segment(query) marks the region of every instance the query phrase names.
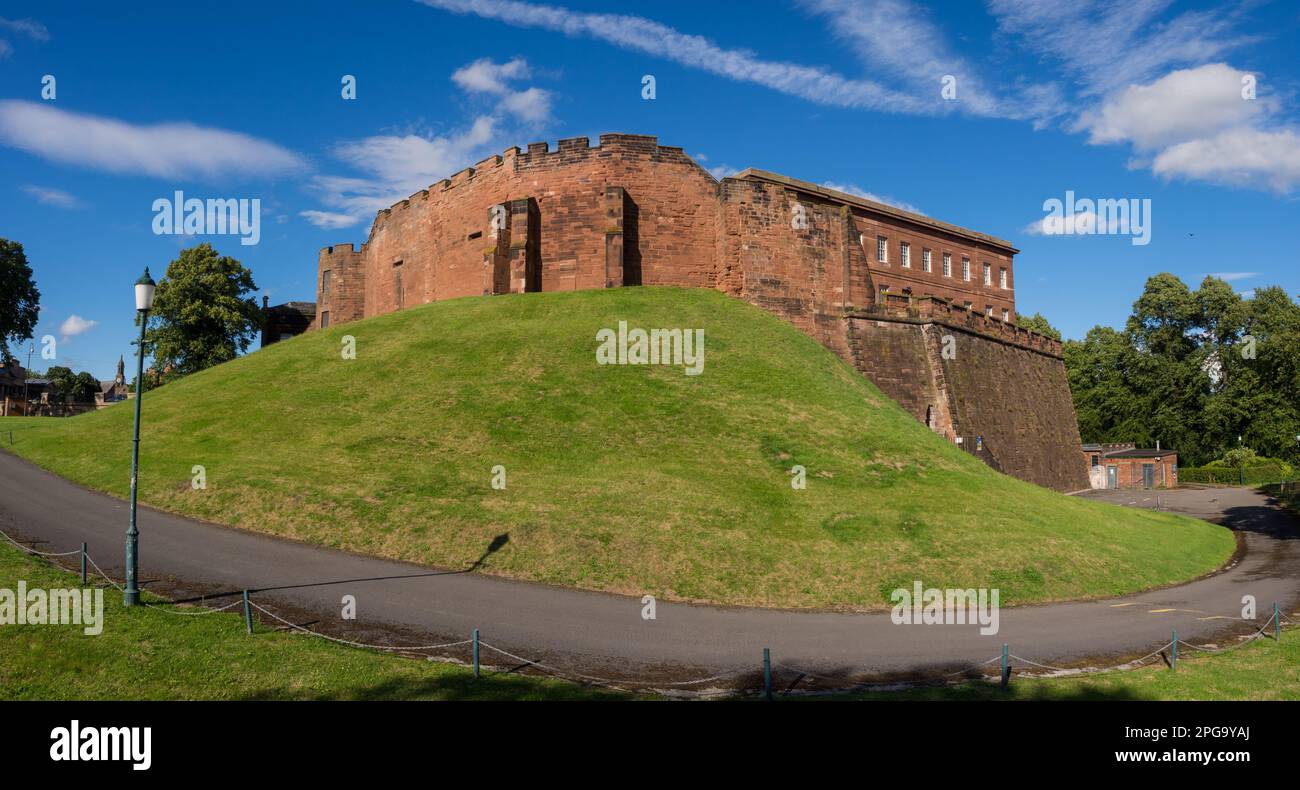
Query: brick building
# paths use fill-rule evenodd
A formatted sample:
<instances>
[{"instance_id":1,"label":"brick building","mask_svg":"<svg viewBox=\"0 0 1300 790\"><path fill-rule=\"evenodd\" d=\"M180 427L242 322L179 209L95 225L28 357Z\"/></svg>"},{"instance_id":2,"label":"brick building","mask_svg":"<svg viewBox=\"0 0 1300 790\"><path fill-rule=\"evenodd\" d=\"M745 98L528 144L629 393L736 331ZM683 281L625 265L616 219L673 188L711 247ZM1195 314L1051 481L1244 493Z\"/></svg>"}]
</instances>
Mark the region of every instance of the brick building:
<instances>
[{"instance_id":1,"label":"brick building","mask_svg":"<svg viewBox=\"0 0 1300 790\"><path fill-rule=\"evenodd\" d=\"M1140 488L1173 488L1178 486L1178 456L1176 451L1158 448L1138 448L1132 443L1093 444L1082 444L1082 452L1086 463L1090 469L1090 487L1095 489Z\"/></svg>"},{"instance_id":2,"label":"brick building","mask_svg":"<svg viewBox=\"0 0 1300 790\"><path fill-rule=\"evenodd\" d=\"M1079 439L1058 342L1016 327L1013 260L1018 251L1004 240L842 192L754 168L718 181L679 148L660 146L654 136L606 134L595 147L585 138L562 139L554 151L544 142L508 149L379 212L363 245L334 245L320 250L314 328L323 328L441 299L477 295L649 285L715 288L777 314L846 359L931 428L975 452L996 468L1043 485L1069 490L1086 487L1087 473L1078 456ZM967 353L949 359L943 352L952 337Z\"/></svg>"}]
</instances>

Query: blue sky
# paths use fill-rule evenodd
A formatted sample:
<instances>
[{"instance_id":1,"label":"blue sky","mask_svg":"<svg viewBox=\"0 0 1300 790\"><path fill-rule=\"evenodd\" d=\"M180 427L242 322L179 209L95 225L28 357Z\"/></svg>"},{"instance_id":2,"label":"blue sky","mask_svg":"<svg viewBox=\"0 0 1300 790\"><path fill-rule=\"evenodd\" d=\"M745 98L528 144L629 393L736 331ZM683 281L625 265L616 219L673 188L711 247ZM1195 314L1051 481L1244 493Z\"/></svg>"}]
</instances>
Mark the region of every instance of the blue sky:
<instances>
[{"instance_id":1,"label":"blue sky","mask_svg":"<svg viewBox=\"0 0 1300 790\"><path fill-rule=\"evenodd\" d=\"M1071 338L1098 324L1121 325L1147 276L1169 270L1195 285L1208 273L1228 273L1239 291L1274 283L1300 294L1300 103L1300 5L1293 2L1202 3L1003 0L927 5L900 0L795 0L788 2L533 3L504 0L378 0L362 2L200 4L13 3L0 1L0 236L23 242L42 293L40 335L59 337L57 362L107 379L134 335L131 285L146 264L160 275L182 247L205 240L247 264L271 302L313 299L316 251L329 244L364 241L373 211L510 145L606 132L657 134L662 144L682 146L718 175L753 166L862 193L1010 240L1017 246L1017 304L1022 313L1043 312ZM236 236L189 238L153 233L153 202L180 190L188 197L260 199L261 241L244 247ZM1044 202L1070 191L1083 198L1151 200L1150 244L1122 234L1043 234ZM341 78L357 79L357 99L342 99ZM655 76L656 98L642 99L642 76ZM55 99L42 99L43 76L55 76ZM956 98L941 95L945 75L955 77ZM1254 99L1243 98L1243 77L1254 80Z\"/></svg>"}]
</instances>

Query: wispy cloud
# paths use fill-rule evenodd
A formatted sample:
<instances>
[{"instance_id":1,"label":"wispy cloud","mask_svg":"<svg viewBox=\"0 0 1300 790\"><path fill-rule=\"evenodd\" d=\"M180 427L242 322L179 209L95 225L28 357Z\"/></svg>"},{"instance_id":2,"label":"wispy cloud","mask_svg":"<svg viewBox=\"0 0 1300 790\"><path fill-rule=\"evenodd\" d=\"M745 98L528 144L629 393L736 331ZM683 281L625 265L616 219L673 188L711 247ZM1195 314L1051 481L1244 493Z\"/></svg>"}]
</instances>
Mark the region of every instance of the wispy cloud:
<instances>
[{"instance_id":1,"label":"wispy cloud","mask_svg":"<svg viewBox=\"0 0 1300 790\"><path fill-rule=\"evenodd\" d=\"M43 24L36 20L30 18L18 20L12 20L0 17L0 31L9 31L26 37L38 42L44 42L49 40L49 33ZM12 55L13 47L8 40L0 38L0 59Z\"/></svg>"},{"instance_id":2,"label":"wispy cloud","mask_svg":"<svg viewBox=\"0 0 1300 790\"><path fill-rule=\"evenodd\" d=\"M1238 281L1253 278L1260 274L1257 272L1217 272L1206 275L1229 282Z\"/></svg>"},{"instance_id":3,"label":"wispy cloud","mask_svg":"<svg viewBox=\"0 0 1300 790\"><path fill-rule=\"evenodd\" d=\"M857 196L917 214L924 214L923 210L912 204L887 196L883 196L866 190L854 184L845 184L828 181L821 184L827 188Z\"/></svg>"},{"instance_id":4,"label":"wispy cloud","mask_svg":"<svg viewBox=\"0 0 1300 790\"><path fill-rule=\"evenodd\" d=\"M417 0L431 7L459 14L470 14L520 27L545 29L573 37L584 36L604 41L620 48L656 56L733 80L757 84L825 105L866 108L889 112L932 113L945 109L936 101L898 92L872 80L847 78L827 69L787 62L762 59L749 50L722 47L705 37L684 32L644 17L619 14L587 13L556 6L509 0Z\"/></svg>"},{"instance_id":5,"label":"wispy cloud","mask_svg":"<svg viewBox=\"0 0 1300 790\"><path fill-rule=\"evenodd\" d=\"M83 334L97 326L100 322L93 320L89 320L73 314L62 322L59 329L60 334L64 340Z\"/></svg>"},{"instance_id":6,"label":"wispy cloud","mask_svg":"<svg viewBox=\"0 0 1300 790\"><path fill-rule=\"evenodd\" d=\"M58 189L33 185L24 185L21 189L42 204L69 209L78 207L80 203L73 195Z\"/></svg>"},{"instance_id":7,"label":"wispy cloud","mask_svg":"<svg viewBox=\"0 0 1300 790\"><path fill-rule=\"evenodd\" d=\"M53 161L117 173L140 174L163 178L194 177L212 179L234 176L262 176L300 171L307 166L299 156L278 145L245 134L181 122L139 125L108 117L73 112L27 101L0 100L0 143Z\"/></svg>"}]
</instances>

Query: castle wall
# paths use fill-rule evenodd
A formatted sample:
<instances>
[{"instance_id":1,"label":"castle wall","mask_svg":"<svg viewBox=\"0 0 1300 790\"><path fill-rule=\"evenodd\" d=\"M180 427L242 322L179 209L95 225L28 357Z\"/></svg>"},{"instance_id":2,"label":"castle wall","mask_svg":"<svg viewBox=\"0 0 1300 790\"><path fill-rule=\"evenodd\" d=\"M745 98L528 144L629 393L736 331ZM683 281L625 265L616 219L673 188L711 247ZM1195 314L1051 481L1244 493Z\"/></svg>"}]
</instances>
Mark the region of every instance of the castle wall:
<instances>
[{"instance_id":1,"label":"castle wall","mask_svg":"<svg viewBox=\"0 0 1300 790\"><path fill-rule=\"evenodd\" d=\"M856 317L848 319L853 364L887 394L920 420L951 440L962 437L962 447L1004 473L1056 490L1073 491L1089 488L1088 468L1078 451L1080 439L1063 361L1058 356L949 325L923 320L886 320Z\"/></svg>"}]
</instances>

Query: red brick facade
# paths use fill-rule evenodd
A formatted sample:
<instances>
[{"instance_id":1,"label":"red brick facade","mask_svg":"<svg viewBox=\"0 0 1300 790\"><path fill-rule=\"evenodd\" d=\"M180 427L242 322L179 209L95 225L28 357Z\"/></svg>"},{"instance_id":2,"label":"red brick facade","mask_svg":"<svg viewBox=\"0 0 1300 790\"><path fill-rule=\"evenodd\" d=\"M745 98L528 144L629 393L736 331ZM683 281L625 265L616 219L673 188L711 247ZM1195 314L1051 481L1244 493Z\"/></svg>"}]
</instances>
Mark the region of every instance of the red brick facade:
<instances>
[{"instance_id":1,"label":"red brick facade","mask_svg":"<svg viewBox=\"0 0 1300 790\"><path fill-rule=\"evenodd\" d=\"M753 169L719 181L678 148L660 146L652 136L607 134L593 148L585 137L560 140L556 151L539 142L482 161L379 213L359 251L349 244L324 248L318 258L317 329L445 298L525 291L554 291L645 284L716 288L777 314L863 370L899 402L917 400L912 409L923 422L938 408L943 416L930 424L952 438L959 434L961 415L980 413L990 435L1008 436L1000 449L1005 461L987 458L996 467L1045 485L1072 490L1086 486L1086 472L1078 461L1078 437L1059 359L1059 343L1015 327L1013 257L1018 251L1005 241L824 187ZM936 400L935 377L944 375L920 334L908 336L912 355L926 360L927 394L914 398L917 382L907 378L890 387L879 360L870 363L860 352L865 337L890 320L956 327L964 338L991 337L1007 348L1025 349L1057 361L1042 374L1051 384L1051 401L1031 423L1031 432L1055 422L1069 446L1022 452L1020 446L1034 442L1023 426L997 432L988 413ZM1018 382L1009 360L1000 372L1010 378L988 385L1009 397ZM1038 460L1054 454L1069 454L1044 476L1031 469Z\"/></svg>"}]
</instances>

